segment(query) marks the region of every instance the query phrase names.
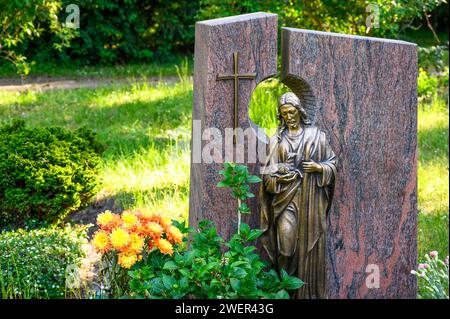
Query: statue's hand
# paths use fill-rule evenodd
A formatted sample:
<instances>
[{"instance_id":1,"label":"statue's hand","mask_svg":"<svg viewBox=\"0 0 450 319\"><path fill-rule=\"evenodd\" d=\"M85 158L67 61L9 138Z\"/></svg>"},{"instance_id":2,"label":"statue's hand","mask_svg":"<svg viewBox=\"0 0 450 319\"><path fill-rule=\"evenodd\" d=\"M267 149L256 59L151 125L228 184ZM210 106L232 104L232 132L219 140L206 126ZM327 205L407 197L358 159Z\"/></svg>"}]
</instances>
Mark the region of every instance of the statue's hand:
<instances>
[{"instance_id":1,"label":"statue's hand","mask_svg":"<svg viewBox=\"0 0 450 319\"><path fill-rule=\"evenodd\" d=\"M304 171L304 172L311 173L315 172L320 173L324 172L322 166L315 162L311 160L308 161L306 161L302 162L302 167Z\"/></svg>"},{"instance_id":2,"label":"statue's hand","mask_svg":"<svg viewBox=\"0 0 450 319\"><path fill-rule=\"evenodd\" d=\"M297 173L295 172L290 172L290 173L280 176L277 178L277 182L282 184L286 184L290 183L294 181L297 175Z\"/></svg>"}]
</instances>

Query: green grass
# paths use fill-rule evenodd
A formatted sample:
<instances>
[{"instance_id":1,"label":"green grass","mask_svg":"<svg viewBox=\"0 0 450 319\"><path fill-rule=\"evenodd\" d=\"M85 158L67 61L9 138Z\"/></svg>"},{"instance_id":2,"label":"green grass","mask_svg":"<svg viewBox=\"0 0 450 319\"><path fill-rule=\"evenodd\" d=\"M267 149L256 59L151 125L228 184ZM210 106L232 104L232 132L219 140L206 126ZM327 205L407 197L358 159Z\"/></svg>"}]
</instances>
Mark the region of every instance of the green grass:
<instances>
[{"instance_id":1,"label":"green grass","mask_svg":"<svg viewBox=\"0 0 450 319\"><path fill-rule=\"evenodd\" d=\"M187 217L187 208L190 153L189 148L191 108L192 100L192 83L184 80L174 85L163 85L154 86L136 84L131 86L120 86L91 89L57 90L43 92L29 91L22 93L0 92L0 122L6 122L13 118L19 117L24 119L32 126L62 126L66 128L73 129L86 125L95 130L99 139L107 145L107 149L103 156L100 178L101 184L97 199L113 197L125 208L136 208L145 207L162 212L171 217Z\"/></svg>"},{"instance_id":2,"label":"green grass","mask_svg":"<svg viewBox=\"0 0 450 319\"><path fill-rule=\"evenodd\" d=\"M176 66L185 62L188 63L189 73L192 73L192 69L193 63L191 58L175 56L163 62L153 61L147 63L127 64L123 65L103 66L94 66L80 65L74 62L61 65L50 62L44 63L38 63L31 65L31 69L29 77L37 77L41 76L48 77L61 77L74 79L93 78L132 78L172 76L177 76ZM4 78L21 79L17 73L15 67L11 64L0 60L0 78Z\"/></svg>"},{"instance_id":3,"label":"green grass","mask_svg":"<svg viewBox=\"0 0 450 319\"><path fill-rule=\"evenodd\" d=\"M418 185L419 225L419 259L423 259L424 254L432 250L437 250L442 257L448 255L449 247L449 154L448 144L449 124L449 109L444 100L435 94L430 103L424 103L419 106L418 121L419 164L418 169Z\"/></svg>"}]
</instances>

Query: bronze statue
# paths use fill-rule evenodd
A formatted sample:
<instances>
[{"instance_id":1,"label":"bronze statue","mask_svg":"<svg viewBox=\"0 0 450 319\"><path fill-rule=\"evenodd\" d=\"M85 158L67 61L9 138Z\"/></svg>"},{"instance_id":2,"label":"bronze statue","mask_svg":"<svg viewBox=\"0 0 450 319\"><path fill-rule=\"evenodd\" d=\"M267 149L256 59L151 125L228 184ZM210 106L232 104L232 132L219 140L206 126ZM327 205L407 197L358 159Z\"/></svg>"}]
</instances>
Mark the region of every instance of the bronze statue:
<instances>
[{"instance_id":1,"label":"bronze statue","mask_svg":"<svg viewBox=\"0 0 450 319\"><path fill-rule=\"evenodd\" d=\"M325 273L325 260L327 217L332 200L337 168L336 157L328 143L324 132L313 126L305 109L299 99L294 93L288 92L280 97L278 107L278 118L280 122L275 135L271 138L269 148L269 155L263 170L263 181L260 192L261 206L261 225L264 232L261 238L262 243L277 271L284 269L291 275L297 276L306 283L295 293L295 298L326 298Z\"/></svg>"}]
</instances>

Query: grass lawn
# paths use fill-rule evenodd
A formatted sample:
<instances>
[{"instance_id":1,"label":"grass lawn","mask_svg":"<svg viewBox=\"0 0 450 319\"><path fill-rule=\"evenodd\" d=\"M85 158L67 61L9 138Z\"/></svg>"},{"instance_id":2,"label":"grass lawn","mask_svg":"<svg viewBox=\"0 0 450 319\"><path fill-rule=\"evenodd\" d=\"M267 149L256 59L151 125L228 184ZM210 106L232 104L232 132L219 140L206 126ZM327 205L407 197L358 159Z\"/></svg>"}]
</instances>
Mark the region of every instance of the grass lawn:
<instances>
[{"instance_id":1,"label":"grass lawn","mask_svg":"<svg viewBox=\"0 0 450 319\"><path fill-rule=\"evenodd\" d=\"M173 218L182 217L187 218L188 207L190 151L189 147L192 98L192 82L184 77L179 83L154 86L139 84L91 89L53 90L40 92L28 91L20 93L0 91L0 124L16 117L24 118L31 126L57 125L72 129L87 125L96 131L100 140L108 146L103 156L101 171L101 185L96 198L100 200L113 197L117 204L125 208L146 208L159 211ZM420 105L419 110L419 246L419 257L431 250L438 250L441 255L448 255L449 172L448 167L448 107L442 97L435 96L431 102ZM252 98L250 116L257 124L269 128L267 133L272 134L275 126L275 111L276 99L285 88L270 82L258 87ZM183 75L190 72L185 67ZM258 108L252 105L263 106Z\"/></svg>"},{"instance_id":2,"label":"grass lawn","mask_svg":"<svg viewBox=\"0 0 450 319\"><path fill-rule=\"evenodd\" d=\"M142 63L108 66L96 66L80 65L73 63L62 64L48 63L38 63L31 65L31 69L29 77L58 77L75 79L92 78L135 78L159 76L170 76L177 75L177 70L175 66L184 63L189 63L188 68L192 71L192 59L179 56L175 56L163 62L158 62L152 61L148 63ZM0 60L0 78L21 79L13 65Z\"/></svg>"}]
</instances>

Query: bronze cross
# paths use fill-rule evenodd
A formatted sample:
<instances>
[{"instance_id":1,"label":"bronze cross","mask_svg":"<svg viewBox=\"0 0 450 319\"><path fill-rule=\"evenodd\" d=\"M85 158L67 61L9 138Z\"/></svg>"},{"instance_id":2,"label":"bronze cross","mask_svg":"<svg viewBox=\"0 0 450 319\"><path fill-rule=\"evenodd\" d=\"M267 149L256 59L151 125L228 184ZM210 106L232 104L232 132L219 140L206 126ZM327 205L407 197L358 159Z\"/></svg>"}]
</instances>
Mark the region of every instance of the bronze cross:
<instances>
[{"instance_id":1,"label":"bronze cross","mask_svg":"<svg viewBox=\"0 0 450 319\"><path fill-rule=\"evenodd\" d=\"M217 77L217 80L234 80L234 126L233 143L236 144L236 139L237 141L236 133L237 135L236 129L238 125L238 83L239 79L253 79L256 77L256 73L242 74L238 74L238 53L234 51L233 55L234 63L234 74L228 75L219 74Z\"/></svg>"}]
</instances>

